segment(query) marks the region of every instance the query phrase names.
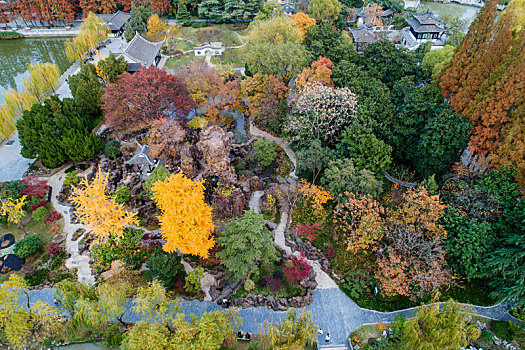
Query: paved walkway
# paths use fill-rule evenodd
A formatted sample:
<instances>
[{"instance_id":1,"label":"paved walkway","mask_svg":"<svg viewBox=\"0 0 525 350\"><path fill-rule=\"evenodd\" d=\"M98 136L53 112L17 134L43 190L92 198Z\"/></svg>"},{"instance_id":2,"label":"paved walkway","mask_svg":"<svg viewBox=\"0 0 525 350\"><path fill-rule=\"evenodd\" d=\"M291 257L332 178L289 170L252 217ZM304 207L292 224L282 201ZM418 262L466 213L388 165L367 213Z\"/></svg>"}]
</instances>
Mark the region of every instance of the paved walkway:
<instances>
[{"instance_id":1,"label":"paved walkway","mask_svg":"<svg viewBox=\"0 0 525 350\"><path fill-rule=\"evenodd\" d=\"M331 338L330 344L345 344L347 336L361 325L382 322L392 322L398 314L404 314L410 317L414 315L415 310L411 309L388 313L379 312L362 309L338 289L320 289L313 292L313 303L303 309L311 312L314 323L326 332L330 332ZM260 332L262 323L267 320L279 321L285 318L286 312L280 311L274 311L265 307L251 307L246 309L240 309L240 313L243 320L243 329L252 333ZM192 314L199 315L205 312L222 309L217 304L209 301L192 301L180 300L183 307L182 312L188 315ZM512 320L507 312L507 308L501 305L490 307L475 307L478 315L501 320ZM49 287L41 290L29 290L30 301L32 305L37 301L41 300L51 305L53 304L53 292ZM131 301L126 304L127 311L124 320L128 322L136 322L140 319L132 310L133 305ZM324 337L319 337L320 344L324 344Z\"/></svg>"},{"instance_id":2,"label":"paved walkway","mask_svg":"<svg viewBox=\"0 0 525 350\"><path fill-rule=\"evenodd\" d=\"M0 147L0 182L19 180L27 170L29 166L34 160L25 158L20 153L22 147L19 141L18 134L16 131L5 144Z\"/></svg>"},{"instance_id":3,"label":"paved walkway","mask_svg":"<svg viewBox=\"0 0 525 350\"><path fill-rule=\"evenodd\" d=\"M64 219L64 224L63 233L66 237L65 244L66 251L71 255L66 261L66 267L69 269L77 269L78 280L82 283L93 285L95 281L89 263L90 257L79 253L78 245L86 233L85 233L76 240L73 240L74 233L79 229L87 229L85 225L71 223L70 211L71 207L62 205L58 201L57 197L61 190L65 177L65 169L49 177L43 177L42 180L46 180L48 185L52 187L52 193L51 202L55 210L62 214ZM91 169L91 167L85 170L81 175L87 174Z\"/></svg>"}]
</instances>

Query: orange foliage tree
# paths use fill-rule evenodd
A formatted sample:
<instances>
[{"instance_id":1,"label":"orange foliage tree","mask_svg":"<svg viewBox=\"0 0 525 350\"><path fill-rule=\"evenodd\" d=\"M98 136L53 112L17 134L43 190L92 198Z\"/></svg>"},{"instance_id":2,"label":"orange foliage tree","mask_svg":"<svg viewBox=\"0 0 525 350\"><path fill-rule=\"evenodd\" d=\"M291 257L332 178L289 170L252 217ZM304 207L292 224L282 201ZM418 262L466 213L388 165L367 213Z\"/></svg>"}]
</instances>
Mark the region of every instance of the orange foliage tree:
<instances>
[{"instance_id":1,"label":"orange foliage tree","mask_svg":"<svg viewBox=\"0 0 525 350\"><path fill-rule=\"evenodd\" d=\"M239 96L239 84L237 80L225 82L223 78L219 76L216 70L202 62L194 62L186 71L181 74L186 84L192 98L195 102L195 113L198 115L204 115L212 121L224 119L224 115L225 111L232 113L236 111L242 111L242 105Z\"/></svg>"},{"instance_id":2,"label":"orange foliage tree","mask_svg":"<svg viewBox=\"0 0 525 350\"><path fill-rule=\"evenodd\" d=\"M267 124L279 124L279 108L281 100L285 98L288 90L282 79L272 75L257 73L252 77L248 77L240 83L240 98L246 98L248 101L248 113L252 116L261 120Z\"/></svg>"},{"instance_id":3,"label":"orange foliage tree","mask_svg":"<svg viewBox=\"0 0 525 350\"><path fill-rule=\"evenodd\" d=\"M334 215L336 219L336 226L337 232L345 238L347 243L347 250L356 253L364 251L371 246L375 249L374 244L382 238L386 229L384 220L382 217L385 212L381 204L373 199L371 195L363 195L345 192L347 198L344 203L337 206Z\"/></svg>"},{"instance_id":4,"label":"orange foliage tree","mask_svg":"<svg viewBox=\"0 0 525 350\"><path fill-rule=\"evenodd\" d=\"M410 225L393 223L389 225L387 232L387 238L390 244L384 250L377 262L378 268L376 275L380 282L382 293L388 296L402 295L407 296L414 300L429 294L451 284L452 276L447 268L444 250L440 241L425 239Z\"/></svg>"},{"instance_id":5,"label":"orange foliage tree","mask_svg":"<svg viewBox=\"0 0 525 350\"><path fill-rule=\"evenodd\" d=\"M323 206L331 199L330 193L321 187L310 183L303 179L301 179L297 191L297 200L295 201L294 220L299 224L305 224L310 225L323 223L327 217L329 213Z\"/></svg>"},{"instance_id":6,"label":"orange foliage tree","mask_svg":"<svg viewBox=\"0 0 525 350\"><path fill-rule=\"evenodd\" d=\"M381 6L376 3L371 3L370 5L366 6L363 10L364 14L373 22L371 24L375 26L382 26L383 24L382 19L381 21L381 16L383 12L382 6Z\"/></svg>"},{"instance_id":7,"label":"orange foliage tree","mask_svg":"<svg viewBox=\"0 0 525 350\"><path fill-rule=\"evenodd\" d=\"M296 88L300 89L308 84L318 84L333 87L334 85L332 78L333 68L333 64L329 58L325 58L321 56L316 61L312 62L311 67L304 68L302 72L298 76L296 80Z\"/></svg>"},{"instance_id":8,"label":"orange foliage tree","mask_svg":"<svg viewBox=\"0 0 525 350\"><path fill-rule=\"evenodd\" d=\"M209 255L209 250L213 248L214 242L212 235L214 228L212 220L212 208L204 202L204 186L202 182L198 181L193 181L180 172L174 174L162 181L156 181L152 188L153 198L161 211L159 218L162 235L166 242L162 249L167 252L173 252L177 250L184 254L190 254L199 256L206 259Z\"/></svg>"},{"instance_id":9,"label":"orange foliage tree","mask_svg":"<svg viewBox=\"0 0 525 350\"><path fill-rule=\"evenodd\" d=\"M391 220L398 223L410 225L423 237L431 239L439 239L446 236L446 232L442 226L438 224L438 221L444 214L445 205L441 203L439 195L432 195L423 187L416 189L408 189L404 196L404 201L391 215Z\"/></svg>"},{"instance_id":10,"label":"orange foliage tree","mask_svg":"<svg viewBox=\"0 0 525 350\"><path fill-rule=\"evenodd\" d=\"M316 22L315 18L310 17L309 15L302 12L298 13L290 16L290 18L295 25L297 27L301 30L303 34L303 39L304 37L306 32L309 27L316 24Z\"/></svg>"},{"instance_id":11,"label":"orange foliage tree","mask_svg":"<svg viewBox=\"0 0 525 350\"><path fill-rule=\"evenodd\" d=\"M376 276L381 282L383 292L388 296L399 295L408 296L413 299L422 297L432 291L438 290L451 284L452 277L446 263L442 240L446 235L446 230L437 222L444 214L445 205L442 204L438 195L430 195L424 187L419 189L409 189L403 197L404 202L392 212L387 225L386 237L387 245L378 259L378 270Z\"/></svg>"},{"instance_id":12,"label":"orange foliage tree","mask_svg":"<svg viewBox=\"0 0 525 350\"><path fill-rule=\"evenodd\" d=\"M519 140L516 126L521 124L519 120L521 107L525 101L525 54L523 48L525 44L525 34L522 28L525 18L523 12L524 0L516 0L511 2L497 19L496 0L492 0L487 3L470 29L461 46L457 51L450 67L445 74L440 84L443 94L450 99L451 105L456 111L463 114L472 124L472 135L469 145L470 152L483 157L488 156L493 165L514 165L520 169L520 178L525 180L525 169L522 164L523 158L519 146L514 153L509 142Z\"/></svg>"},{"instance_id":13,"label":"orange foliage tree","mask_svg":"<svg viewBox=\"0 0 525 350\"><path fill-rule=\"evenodd\" d=\"M137 225L138 221L136 217L136 213L131 213L125 210L122 204L117 204L114 199L105 194L105 189L108 182L108 176L99 169L94 179L90 183L86 177L80 182L79 186L72 188L72 195L68 198L76 207L76 213L82 223L88 227L94 235L100 239L111 236L121 236L125 228L130 225Z\"/></svg>"}]
</instances>

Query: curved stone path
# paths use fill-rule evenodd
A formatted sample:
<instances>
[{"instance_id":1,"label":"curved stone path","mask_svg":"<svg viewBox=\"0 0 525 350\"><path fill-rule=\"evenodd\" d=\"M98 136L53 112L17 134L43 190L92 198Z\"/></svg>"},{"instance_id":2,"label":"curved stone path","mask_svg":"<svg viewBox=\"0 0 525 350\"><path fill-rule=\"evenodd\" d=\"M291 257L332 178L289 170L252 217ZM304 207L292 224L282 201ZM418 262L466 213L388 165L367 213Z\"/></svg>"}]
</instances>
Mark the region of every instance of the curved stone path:
<instances>
[{"instance_id":1,"label":"curved stone path","mask_svg":"<svg viewBox=\"0 0 525 350\"><path fill-rule=\"evenodd\" d=\"M63 233L65 236L65 250L71 255L66 261L66 267L69 269L77 269L78 280L82 283L93 285L95 281L89 264L90 258L89 256L80 254L79 251L78 245L87 232L87 227L81 224L73 224L71 221L71 217L70 213L71 207L60 204L57 197L61 190L66 176L64 169L49 177L41 177L42 180L46 180L48 185L52 187L52 193L51 202L55 210L62 214L64 221ZM74 233L79 229L85 229L86 232L76 240L73 240ZM91 167L90 167L78 176L85 175L91 171Z\"/></svg>"},{"instance_id":2,"label":"curved stone path","mask_svg":"<svg viewBox=\"0 0 525 350\"><path fill-rule=\"evenodd\" d=\"M337 345L346 344L346 340L349 334L361 325L382 322L392 322L399 313L410 317L414 315L414 308L392 312L379 312L361 308L340 290L326 273L322 271L317 275L319 287L314 291L311 304L299 310L310 311L315 324L326 332L330 332L331 338L330 345ZM284 319L286 312L282 311L274 311L261 306L241 309L240 314L243 320L243 330L253 333L261 332L261 325L267 320L279 321ZM72 235L81 225L65 224L65 232L67 232L66 249L73 254L68 261L68 266L79 267L79 280L91 283L93 277L90 271L87 257L78 254L78 244L71 240ZM203 301L193 301L181 300L182 312L188 315L192 314L199 315L205 312L222 309L217 304L207 300ZM509 321L513 319L508 312L509 306L502 304L489 307L473 306L478 315L494 319ZM56 195L60 191L65 173L62 171L48 179L48 183L53 187L54 196L51 203L69 220L69 208L61 205L56 201ZM252 135L266 138L279 144L290 158L295 167L295 154L284 141L258 129L251 124L250 129ZM40 300L52 306L53 300L53 291L49 287L41 290L29 290L29 296L31 305ZM291 253L290 247L286 246L284 239L285 226L288 221L287 212L282 212L281 221L276 231L276 244L283 249ZM128 322L136 322L140 319L132 310L132 302L128 301L126 305L126 313L124 320ZM255 191L250 200L250 207L254 210L260 210L260 200L264 191ZM319 336L319 344L325 344L323 336ZM325 275L328 280L324 281ZM314 260L314 270L316 269Z\"/></svg>"}]
</instances>

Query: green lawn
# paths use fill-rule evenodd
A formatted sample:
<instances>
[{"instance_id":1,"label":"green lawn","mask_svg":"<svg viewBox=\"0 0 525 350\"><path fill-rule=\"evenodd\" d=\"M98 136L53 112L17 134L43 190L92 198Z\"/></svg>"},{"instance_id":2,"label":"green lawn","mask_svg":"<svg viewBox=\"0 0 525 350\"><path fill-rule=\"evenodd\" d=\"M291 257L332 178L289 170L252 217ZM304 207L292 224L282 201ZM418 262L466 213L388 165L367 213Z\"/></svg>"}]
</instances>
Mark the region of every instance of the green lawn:
<instances>
[{"instance_id":1,"label":"green lawn","mask_svg":"<svg viewBox=\"0 0 525 350\"><path fill-rule=\"evenodd\" d=\"M183 51L191 50L194 46L194 45L187 41L173 38L174 37L171 37L167 39L167 43L166 44L168 48L167 49L167 54L169 54L173 52L178 51L185 52Z\"/></svg>"},{"instance_id":2,"label":"green lawn","mask_svg":"<svg viewBox=\"0 0 525 350\"><path fill-rule=\"evenodd\" d=\"M204 62L206 58L202 57L196 57L193 53L189 53L189 54L178 56L180 57L175 57L171 58L166 61L165 68L174 69L180 69L186 66L187 66L193 62L198 61Z\"/></svg>"},{"instance_id":3,"label":"green lawn","mask_svg":"<svg viewBox=\"0 0 525 350\"><path fill-rule=\"evenodd\" d=\"M234 32L235 28L232 24L223 24L219 25L212 25L202 28L182 27L171 35L184 38L194 41L195 43L218 42L223 42L225 46L237 46L242 45L237 35Z\"/></svg>"},{"instance_id":4,"label":"green lawn","mask_svg":"<svg viewBox=\"0 0 525 350\"><path fill-rule=\"evenodd\" d=\"M38 235L42 241L44 247L52 241L53 235L49 230L49 226L44 222L35 222L34 220L30 220L30 215L23 220L23 224L25 231L29 234L34 233ZM23 231L19 229L17 225L10 223L6 225L0 225L0 235L5 235L3 234L9 233L13 234L15 238L15 242L21 240L25 235ZM63 225L63 219L59 219L59 232L61 232ZM51 204L49 202L46 207L50 212L54 210Z\"/></svg>"},{"instance_id":5,"label":"green lawn","mask_svg":"<svg viewBox=\"0 0 525 350\"><path fill-rule=\"evenodd\" d=\"M245 63L245 61L243 58L241 49L228 49L226 50L225 50L222 56L216 56L212 57L211 62L214 64L224 64L231 65L234 67L244 67Z\"/></svg>"}]
</instances>

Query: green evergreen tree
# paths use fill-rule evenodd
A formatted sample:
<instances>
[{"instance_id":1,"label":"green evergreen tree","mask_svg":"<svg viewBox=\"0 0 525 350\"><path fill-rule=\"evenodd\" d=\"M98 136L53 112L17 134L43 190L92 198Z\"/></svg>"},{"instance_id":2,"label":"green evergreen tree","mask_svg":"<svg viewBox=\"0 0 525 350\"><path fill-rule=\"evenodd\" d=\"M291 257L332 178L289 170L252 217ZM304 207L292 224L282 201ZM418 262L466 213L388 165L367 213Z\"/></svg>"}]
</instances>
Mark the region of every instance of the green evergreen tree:
<instances>
[{"instance_id":1,"label":"green evergreen tree","mask_svg":"<svg viewBox=\"0 0 525 350\"><path fill-rule=\"evenodd\" d=\"M123 56L121 56L117 59L112 51L109 56L103 60L101 60L97 63L97 67L100 69L101 73L105 79L105 83L117 83L118 79L118 76L122 74L127 71L127 67L128 65Z\"/></svg>"},{"instance_id":2,"label":"green evergreen tree","mask_svg":"<svg viewBox=\"0 0 525 350\"><path fill-rule=\"evenodd\" d=\"M181 23L183 23L189 20L190 19L190 15L185 4L182 0L179 0L177 4L177 9L176 20Z\"/></svg>"},{"instance_id":3,"label":"green evergreen tree","mask_svg":"<svg viewBox=\"0 0 525 350\"><path fill-rule=\"evenodd\" d=\"M142 6L132 6L131 13L130 11L131 16L129 20L126 24L125 31L125 37L128 42L133 39L136 33L142 34L147 32L148 28L147 27L147 23L151 15L151 11L148 7Z\"/></svg>"},{"instance_id":4,"label":"green evergreen tree","mask_svg":"<svg viewBox=\"0 0 525 350\"><path fill-rule=\"evenodd\" d=\"M91 62L86 64L82 65L80 72L68 78L68 81L71 92L76 101L85 113L91 116L96 116L101 114L101 96L103 95L102 86L95 67Z\"/></svg>"},{"instance_id":5,"label":"green evergreen tree","mask_svg":"<svg viewBox=\"0 0 525 350\"><path fill-rule=\"evenodd\" d=\"M101 149L102 145L99 136L90 134L91 130L89 120L87 116L73 99L67 99L60 100L57 96L53 96L49 99L45 100L43 105L35 104L28 110L24 111L23 116L17 123L22 148L21 152L24 157L41 159L43 165L49 168L55 168L69 160L80 161L91 158Z\"/></svg>"},{"instance_id":6,"label":"green evergreen tree","mask_svg":"<svg viewBox=\"0 0 525 350\"><path fill-rule=\"evenodd\" d=\"M220 258L222 263L226 266L226 270L236 279L241 280L249 277L252 272L259 267L266 267L277 259L272 232L264 227L265 220L262 214L256 213L252 211L245 211L244 217L232 219L216 240L216 242L224 248L215 255Z\"/></svg>"}]
</instances>

